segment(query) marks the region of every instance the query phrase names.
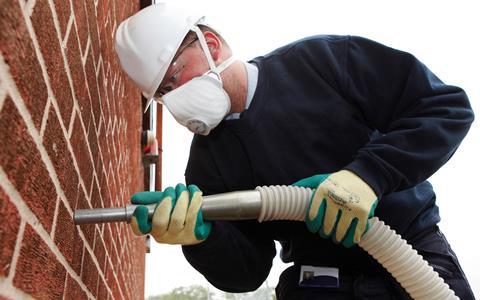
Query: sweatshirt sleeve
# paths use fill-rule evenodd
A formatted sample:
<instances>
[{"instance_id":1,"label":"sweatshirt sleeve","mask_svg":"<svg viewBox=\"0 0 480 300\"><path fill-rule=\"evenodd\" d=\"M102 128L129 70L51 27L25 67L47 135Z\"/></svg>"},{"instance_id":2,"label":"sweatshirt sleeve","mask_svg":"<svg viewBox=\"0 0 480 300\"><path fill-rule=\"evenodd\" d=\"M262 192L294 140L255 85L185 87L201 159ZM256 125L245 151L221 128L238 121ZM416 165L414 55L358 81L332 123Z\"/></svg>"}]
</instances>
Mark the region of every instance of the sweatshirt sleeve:
<instances>
[{"instance_id":1,"label":"sweatshirt sleeve","mask_svg":"<svg viewBox=\"0 0 480 300\"><path fill-rule=\"evenodd\" d=\"M208 238L200 244L182 247L184 255L188 262L198 271L213 285L222 290L230 292L246 292L256 290L262 284L269 274L276 251L272 236L264 226L255 221L248 221L212 221L212 230ZM185 176L187 184L197 184L205 195L228 192L216 168L213 158L208 150L206 138L196 136L192 144L189 160Z\"/></svg>"},{"instance_id":2,"label":"sweatshirt sleeve","mask_svg":"<svg viewBox=\"0 0 480 300\"><path fill-rule=\"evenodd\" d=\"M367 126L382 133L360 149L352 162L345 167L357 174L370 184L378 196L397 190L405 189L424 181L449 160L468 131L474 116L466 94L461 88L445 84L424 65L411 54L390 48L367 39L356 37L349 37L347 49L343 85L346 97L362 117Z\"/></svg>"}]
</instances>

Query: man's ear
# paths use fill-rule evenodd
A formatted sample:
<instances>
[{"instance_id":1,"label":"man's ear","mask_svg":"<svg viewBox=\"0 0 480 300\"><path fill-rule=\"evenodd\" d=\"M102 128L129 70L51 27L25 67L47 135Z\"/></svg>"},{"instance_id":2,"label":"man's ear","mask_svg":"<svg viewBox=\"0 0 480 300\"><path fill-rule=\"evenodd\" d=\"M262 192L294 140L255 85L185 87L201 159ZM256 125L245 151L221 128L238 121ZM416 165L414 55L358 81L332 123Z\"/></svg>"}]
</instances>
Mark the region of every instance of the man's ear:
<instances>
[{"instance_id":1,"label":"man's ear","mask_svg":"<svg viewBox=\"0 0 480 300\"><path fill-rule=\"evenodd\" d=\"M207 44L208 48L213 59L215 63L216 62L220 59L221 59L221 53L223 48L220 39L217 35L210 31L206 31L203 33Z\"/></svg>"}]
</instances>

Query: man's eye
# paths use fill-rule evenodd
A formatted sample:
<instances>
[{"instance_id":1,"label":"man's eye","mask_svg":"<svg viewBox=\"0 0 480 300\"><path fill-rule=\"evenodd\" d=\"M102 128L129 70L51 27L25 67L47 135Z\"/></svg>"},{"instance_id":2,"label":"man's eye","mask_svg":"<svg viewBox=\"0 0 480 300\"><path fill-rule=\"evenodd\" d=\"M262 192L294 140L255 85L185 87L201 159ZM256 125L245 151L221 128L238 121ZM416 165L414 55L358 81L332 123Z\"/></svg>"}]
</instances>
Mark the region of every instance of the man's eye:
<instances>
[{"instance_id":1,"label":"man's eye","mask_svg":"<svg viewBox=\"0 0 480 300\"><path fill-rule=\"evenodd\" d=\"M177 81L178 73L173 74L169 79L170 84L171 83L175 83Z\"/></svg>"}]
</instances>

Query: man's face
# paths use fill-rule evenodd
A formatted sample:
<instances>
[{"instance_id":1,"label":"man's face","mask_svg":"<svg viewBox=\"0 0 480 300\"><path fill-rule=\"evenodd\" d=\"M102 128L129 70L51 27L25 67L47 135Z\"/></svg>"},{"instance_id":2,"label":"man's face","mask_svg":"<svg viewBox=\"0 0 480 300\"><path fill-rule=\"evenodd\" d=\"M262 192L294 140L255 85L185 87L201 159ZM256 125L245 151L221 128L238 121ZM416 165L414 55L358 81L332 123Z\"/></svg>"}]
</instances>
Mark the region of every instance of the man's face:
<instances>
[{"instance_id":1,"label":"man's face","mask_svg":"<svg viewBox=\"0 0 480 300\"><path fill-rule=\"evenodd\" d=\"M177 52L172 63L169 67L163 80L154 96L160 98L165 94L175 89L194 78L202 75L209 69L207 61L197 37L189 39L191 41L186 42Z\"/></svg>"}]
</instances>

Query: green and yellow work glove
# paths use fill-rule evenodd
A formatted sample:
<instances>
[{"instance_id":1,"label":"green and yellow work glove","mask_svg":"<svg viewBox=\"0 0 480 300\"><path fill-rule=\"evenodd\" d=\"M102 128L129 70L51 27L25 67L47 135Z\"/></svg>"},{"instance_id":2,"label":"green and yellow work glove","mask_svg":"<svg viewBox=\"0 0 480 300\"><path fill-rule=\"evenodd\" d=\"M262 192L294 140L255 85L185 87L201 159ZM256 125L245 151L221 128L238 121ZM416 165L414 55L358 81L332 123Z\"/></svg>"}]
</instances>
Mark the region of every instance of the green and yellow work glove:
<instances>
[{"instance_id":1,"label":"green and yellow work glove","mask_svg":"<svg viewBox=\"0 0 480 300\"><path fill-rule=\"evenodd\" d=\"M131 199L132 204L140 205L134 211L130 224L133 231L136 235L151 234L157 242L171 244L191 245L200 243L207 238L211 230L211 223L203 220L201 209L202 201L202 193L198 187L194 185L189 185L188 189L182 184L178 184L175 188L169 187L161 192L141 192L134 194ZM152 204L156 203L155 213L150 221L148 217L148 209L145 205Z\"/></svg>"},{"instance_id":2,"label":"green and yellow work glove","mask_svg":"<svg viewBox=\"0 0 480 300\"><path fill-rule=\"evenodd\" d=\"M351 171L346 170L342 170L338 172L330 174L322 174L303 179L292 185L307 187L316 189L310 202L306 217L306 224L308 229L314 233L318 232L323 237L331 237L335 243L340 243L347 248L359 243L363 234L367 232L368 228L368 218L372 217L378 202L378 198L368 184Z\"/></svg>"}]
</instances>

